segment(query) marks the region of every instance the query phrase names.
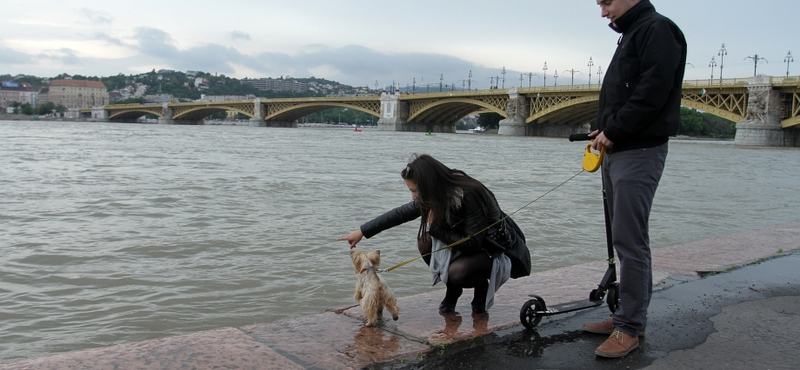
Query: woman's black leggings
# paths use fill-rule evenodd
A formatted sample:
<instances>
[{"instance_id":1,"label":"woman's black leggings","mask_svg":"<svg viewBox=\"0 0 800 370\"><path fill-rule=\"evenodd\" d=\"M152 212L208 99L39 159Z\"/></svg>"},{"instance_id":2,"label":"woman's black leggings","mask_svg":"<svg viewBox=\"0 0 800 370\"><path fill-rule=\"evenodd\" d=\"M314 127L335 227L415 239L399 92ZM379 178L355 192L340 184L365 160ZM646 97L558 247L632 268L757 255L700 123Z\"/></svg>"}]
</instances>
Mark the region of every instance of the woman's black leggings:
<instances>
[{"instance_id":1,"label":"woman's black leggings","mask_svg":"<svg viewBox=\"0 0 800 370\"><path fill-rule=\"evenodd\" d=\"M463 288L475 288L475 300L481 303L485 298L488 287L488 282L492 268L492 260L488 254L483 251L473 255L466 255L462 254L450 262L448 273L447 291L445 301L454 304L463 292ZM418 242L418 248L421 255L425 255L431 252L431 238L426 234ZM428 266L430 263L430 255L423 257Z\"/></svg>"}]
</instances>

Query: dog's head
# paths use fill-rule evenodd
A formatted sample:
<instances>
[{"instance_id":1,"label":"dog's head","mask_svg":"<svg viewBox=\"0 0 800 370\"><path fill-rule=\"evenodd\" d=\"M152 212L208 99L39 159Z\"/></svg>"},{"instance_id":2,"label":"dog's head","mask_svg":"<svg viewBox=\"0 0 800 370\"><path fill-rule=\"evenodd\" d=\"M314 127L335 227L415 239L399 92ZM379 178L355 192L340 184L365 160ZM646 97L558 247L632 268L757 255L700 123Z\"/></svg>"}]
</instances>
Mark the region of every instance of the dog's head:
<instances>
[{"instance_id":1,"label":"dog's head","mask_svg":"<svg viewBox=\"0 0 800 370\"><path fill-rule=\"evenodd\" d=\"M380 264L380 250L368 251L360 251L350 250L351 259L355 272L359 273L363 270L368 268L371 266L377 269Z\"/></svg>"}]
</instances>

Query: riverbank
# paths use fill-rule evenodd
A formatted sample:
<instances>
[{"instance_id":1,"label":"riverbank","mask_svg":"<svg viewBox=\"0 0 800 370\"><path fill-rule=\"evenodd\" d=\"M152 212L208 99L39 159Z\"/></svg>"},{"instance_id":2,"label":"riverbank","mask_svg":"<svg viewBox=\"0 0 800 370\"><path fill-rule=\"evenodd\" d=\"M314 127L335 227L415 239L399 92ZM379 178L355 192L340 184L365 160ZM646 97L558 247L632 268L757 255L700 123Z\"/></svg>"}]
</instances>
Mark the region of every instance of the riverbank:
<instances>
[{"instance_id":1,"label":"riverbank","mask_svg":"<svg viewBox=\"0 0 800 370\"><path fill-rule=\"evenodd\" d=\"M469 292L464 295L456 308L460 314L442 316L436 313L439 291L398 298L402 310L398 321L385 321L373 328L363 327L363 314L357 305L335 308L319 314L283 320L272 323L223 328L191 334L61 354L40 358L0 364L0 370L86 369L91 370L125 368L148 369L208 369L223 368L254 369L309 369L412 368L418 364L459 353L466 348L477 348L496 341L498 336L523 330L519 321L519 309L531 293L546 297L548 305L583 300L600 279L606 267L604 260L538 272L524 278L510 281L497 293L497 303L488 314L469 314ZM655 249L653 253L654 285L659 291L683 283L703 281L701 277L714 273L725 273L763 260L790 254L799 250L800 223L792 223L737 233L732 235ZM557 315L541 323L549 330L561 320ZM602 362L610 368L625 366L627 359ZM648 337L659 338L657 325L648 326ZM590 311L598 317L608 316L607 309L601 307ZM535 336L528 339L529 350L537 349ZM717 344L725 346L749 341L749 337L739 337L734 344ZM556 331L571 332L578 328L555 327ZM551 353L566 362L570 361L566 354ZM469 365L478 368L491 365L484 363ZM727 369L733 364L720 363ZM796 284L789 276L787 283ZM431 365L424 368L442 368Z\"/></svg>"}]
</instances>

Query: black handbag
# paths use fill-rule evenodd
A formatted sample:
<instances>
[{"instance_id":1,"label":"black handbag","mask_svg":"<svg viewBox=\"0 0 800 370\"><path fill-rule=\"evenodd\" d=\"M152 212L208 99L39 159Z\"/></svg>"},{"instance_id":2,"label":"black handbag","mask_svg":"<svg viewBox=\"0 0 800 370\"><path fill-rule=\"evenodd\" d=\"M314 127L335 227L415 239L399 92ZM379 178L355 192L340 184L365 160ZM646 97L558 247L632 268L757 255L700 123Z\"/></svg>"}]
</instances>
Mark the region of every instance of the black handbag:
<instances>
[{"instance_id":1,"label":"black handbag","mask_svg":"<svg viewBox=\"0 0 800 370\"><path fill-rule=\"evenodd\" d=\"M502 221L487 236L488 240L497 248L503 251L504 254L508 256L511 262L511 270L510 277L514 279L530 275L531 271L531 258L529 248L527 247L524 234L515 221L504 213L502 213Z\"/></svg>"}]
</instances>

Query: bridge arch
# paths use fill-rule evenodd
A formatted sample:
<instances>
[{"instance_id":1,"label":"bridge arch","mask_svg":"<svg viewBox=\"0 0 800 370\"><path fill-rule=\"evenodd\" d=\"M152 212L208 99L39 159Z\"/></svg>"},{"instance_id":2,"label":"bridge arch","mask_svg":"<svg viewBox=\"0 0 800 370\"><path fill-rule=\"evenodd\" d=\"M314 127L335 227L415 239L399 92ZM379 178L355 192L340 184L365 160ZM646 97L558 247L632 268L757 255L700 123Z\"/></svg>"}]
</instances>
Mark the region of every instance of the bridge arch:
<instances>
[{"instance_id":1,"label":"bridge arch","mask_svg":"<svg viewBox=\"0 0 800 370\"><path fill-rule=\"evenodd\" d=\"M174 115L174 119L193 121L198 121L217 113L233 111L234 112L243 114L251 118L253 117L253 112L240 109L237 107L230 107L214 106L212 107L200 107L183 110L176 109L176 113Z\"/></svg>"},{"instance_id":2,"label":"bridge arch","mask_svg":"<svg viewBox=\"0 0 800 370\"><path fill-rule=\"evenodd\" d=\"M305 116L322 111L335 108L345 108L357 110L376 117L380 118L380 107L379 103L369 105L359 104L353 104L342 102L321 102L312 102L289 104L282 104L268 105L267 115L263 118L267 121L284 121L291 122L299 119Z\"/></svg>"},{"instance_id":3,"label":"bridge arch","mask_svg":"<svg viewBox=\"0 0 800 370\"><path fill-rule=\"evenodd\" d=\"M410 123L442 122L448 124L454 124L460 119L472 113L480 113L493 112L499 114L504 117L508 117L503 106L503 110L495 104L481 100L465 98L455 98L446 100L432 100L412 101L411 103L408 121ZM507 104L507 99L501 104Z\"/></svg>"},{"instance_id":4,"label":"bridge arch","mask_svg":"<svg viewBox=\"0 0 800 370\"><path fill-rule=\"evenodd\" d=\"M114 111L109 115L108 119L114 121L131 121L136 120L146 115L154 115L158 117L162 117L163 113L160 106L153 106L156 108L133 108L129 110Z\"/></svg>"},{"instance_id":5,"label":"bridge arch","mask_svg":"<svg viewBox=\"0 0 800 370\"><path fill-rule=\"evenodd\" d=\"M526 124L535 123L557 123L567 125L579 125L587 123L595 119L598 113L598 106L599 94L589 94L589 95L553 97L539 97L530 99L530 114L525 121Z\"/></svg>"}]
</instances>

